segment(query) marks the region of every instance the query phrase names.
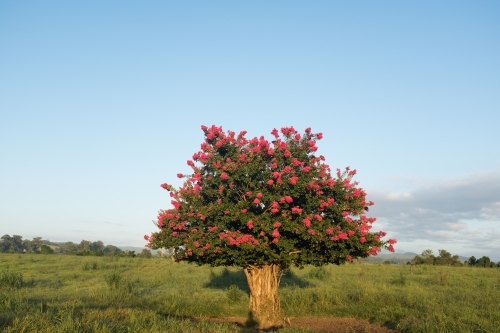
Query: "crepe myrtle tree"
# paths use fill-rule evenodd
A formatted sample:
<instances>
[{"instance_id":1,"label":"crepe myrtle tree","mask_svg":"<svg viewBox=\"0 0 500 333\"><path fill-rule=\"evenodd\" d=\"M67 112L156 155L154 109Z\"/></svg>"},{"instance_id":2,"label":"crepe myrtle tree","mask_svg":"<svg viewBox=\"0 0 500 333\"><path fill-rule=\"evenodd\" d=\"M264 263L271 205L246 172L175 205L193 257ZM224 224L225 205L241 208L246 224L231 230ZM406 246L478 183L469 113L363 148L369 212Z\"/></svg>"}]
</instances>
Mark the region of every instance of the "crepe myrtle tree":
<instances>
[{"instance_id":1,"label":"crepe myrtle tree","mask_svg":"<svg viewBox=\"0 0 500 333\"><path fill-rule=\"evenodd\" d=\"M175 246L175 259L215 266L239 266L243 268L250 289L249 322L262 329L281 326L284 318L280 307L278 289L281 272L293 265L301 268L305 265L319 266L331 263L339 265L359 257L375 255L383 248L393 251L394 240L383 241L386 232L370 232L375 218L364 215L374 202L366 201L366 193L353 178L356 172L348 167L342 171L337 169L334 176L322 155L316 156L317 143L322 137L322 133L313 134L308 127L302 135L292 127L271 130L275 140L270 142L263 137L250 139L245 138L246 130L237 134L231 131L224 132L221 127L202 127L205 137L200 149L186 163L193 169L191 174L176 174L180 178L185 178L184 185L177 189L167 183L160 186L170 192L173 208L159 211L156 223L160 230L144 237L152 249Z\"/></svg>"}]
</instances>

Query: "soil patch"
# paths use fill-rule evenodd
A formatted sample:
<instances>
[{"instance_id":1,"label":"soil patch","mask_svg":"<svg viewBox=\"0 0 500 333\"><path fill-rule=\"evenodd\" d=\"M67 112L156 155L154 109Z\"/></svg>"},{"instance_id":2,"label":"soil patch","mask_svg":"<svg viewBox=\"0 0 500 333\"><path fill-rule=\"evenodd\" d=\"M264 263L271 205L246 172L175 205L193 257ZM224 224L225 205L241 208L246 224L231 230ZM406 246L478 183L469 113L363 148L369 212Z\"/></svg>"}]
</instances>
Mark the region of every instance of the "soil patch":
<instances>
[{"instance_id":1,"label":"soil patch","mask_svg":"<svg viewBox=\"0 0 500 333\"><path fill-rule=\"evenodd\" d=\"M367 320L354 318L344 318L330 317L326 318L310 317L299 317L297 318L291 318L287 319L287 323L292 327L297 327L304 328L316 331L320 333L397 333L398 331L389 327L371 323ZM221 317L217 318L199 318L202 320L207 320L217 322L225 322L234 323L242 327L247 319L243 317Z\"/></svg>"}]
</instances>

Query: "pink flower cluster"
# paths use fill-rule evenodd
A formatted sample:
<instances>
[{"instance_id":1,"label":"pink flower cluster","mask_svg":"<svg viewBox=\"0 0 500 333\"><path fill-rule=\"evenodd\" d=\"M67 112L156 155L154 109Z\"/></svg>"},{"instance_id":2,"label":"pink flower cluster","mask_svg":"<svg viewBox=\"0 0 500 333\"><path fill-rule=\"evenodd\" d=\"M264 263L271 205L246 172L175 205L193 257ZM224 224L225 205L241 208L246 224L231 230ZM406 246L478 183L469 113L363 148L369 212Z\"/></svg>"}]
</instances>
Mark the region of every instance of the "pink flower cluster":
<instances>
[{"instance_id":1,"label":"pink flower cluster","mask_svg":"<svg viewBox=\"0 0 500 333\"><path fill-rule=\"evenodd\" d=\"M231 245L233 245L238 246L243 244L254 245L259 245L259 242L250 234L243 234L240 232L233 232L230 231L226 232L222 232L218 235L221 241L226 241Z\"/></svg>"}]
</instances>

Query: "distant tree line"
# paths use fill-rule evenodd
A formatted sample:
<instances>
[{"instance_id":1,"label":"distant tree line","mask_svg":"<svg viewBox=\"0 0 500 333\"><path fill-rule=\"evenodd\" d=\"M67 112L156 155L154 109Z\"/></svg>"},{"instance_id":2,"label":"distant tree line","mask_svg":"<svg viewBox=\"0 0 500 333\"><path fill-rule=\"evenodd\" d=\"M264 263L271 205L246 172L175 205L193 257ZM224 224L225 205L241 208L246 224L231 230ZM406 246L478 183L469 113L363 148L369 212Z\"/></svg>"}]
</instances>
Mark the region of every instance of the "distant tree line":
<instances>
[{"instance_id":1,"label":"distant tree line","mask_svg":"<svg viewBox=\"0 0 500 333\"><path fill-rule=\"evenodd\" d=\"M104 245L101 240L93 242L86 240L82 240L79 244L71 242L52 242L48 240L43 240L42 237L34 237L32 240L26 239L19 235L15 235L11 236L7 234L0 238L0 252L7 253L30 253L53 254L66 254L84 256L115 256L132 257L139 256L148 258L152 257L151 251L148 249L143 249L142 253L136 255L134 251L124 251L113 245Z\"/></svg>"},{"instance_id":2,"label":"distant tree line","mask_svg":"<svg viewBox=\"0 0 500 333\"><path fill-rule=\"evenodd\" d=\"M467 260L466 264L470 266L481 267L500 267L500 261L497 263L496 264L492 261L491 261L489 257L485 256L481 257L482 258L477 259L473 256L472 256Z\"/></svg>"},{"instance_id":3,"label":"distant tree line","mask_svg":"<svg viewBox=\"0 0 500 333\"><path fill-rule=\"evenodd\" d=\"M437 256L434 255L432 249L428 249L423 251L421 255L415 256L410 263L417 265L425 264L430 265L462 266L465 265L479 267L500 267L500 262L496 263L492 262L489 257L485 256L479 259L477 259L473 256L466 261L462 263L460 260L458 255L451 255L451 253L445 250L439 250L439 255Z\"/></svg>"}]
</instances>

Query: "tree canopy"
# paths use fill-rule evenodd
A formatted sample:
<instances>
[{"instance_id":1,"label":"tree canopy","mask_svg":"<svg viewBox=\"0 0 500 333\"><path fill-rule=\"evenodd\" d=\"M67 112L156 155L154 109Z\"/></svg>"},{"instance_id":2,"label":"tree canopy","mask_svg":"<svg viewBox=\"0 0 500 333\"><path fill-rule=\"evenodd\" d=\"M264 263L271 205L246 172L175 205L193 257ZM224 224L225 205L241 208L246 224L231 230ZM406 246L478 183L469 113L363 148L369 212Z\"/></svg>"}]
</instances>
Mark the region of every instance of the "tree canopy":
<instances>
[{"instance_id":1,"label":"tree canopy","mask_svg":"<svg viewBox=\"0 0 500 333\"><path fill-rule=\"evenodd\" d=\"M155 248L176 246L176 259L217 266L239 266L277 264L284 268L293 265L300 267L309 264L318 266L329 263L340 264L355 258L376 255L384 246L392 252L395 240L382 241L385 231L369 232L376 218L365 216L373 202L366 200L366 193L353 178L356 172L348 167L344 170L337 169L334 177L323 156L316 154L318 140L322 139L322 133L312 133L308 127L302 135L292 127L283 127L280 134L275 128L271 133L275 138L270 142L263 137L247 139L245 130L237 134L231 131L224 132L221 127L202 127L205 139L200 148L187 163L193 173L176 175L186 181L177 189L166 183L161 186L170 192L173 208L159 211L156 223L159 230L145 237L150 247Z\"/></svg>"}]
</instances>

